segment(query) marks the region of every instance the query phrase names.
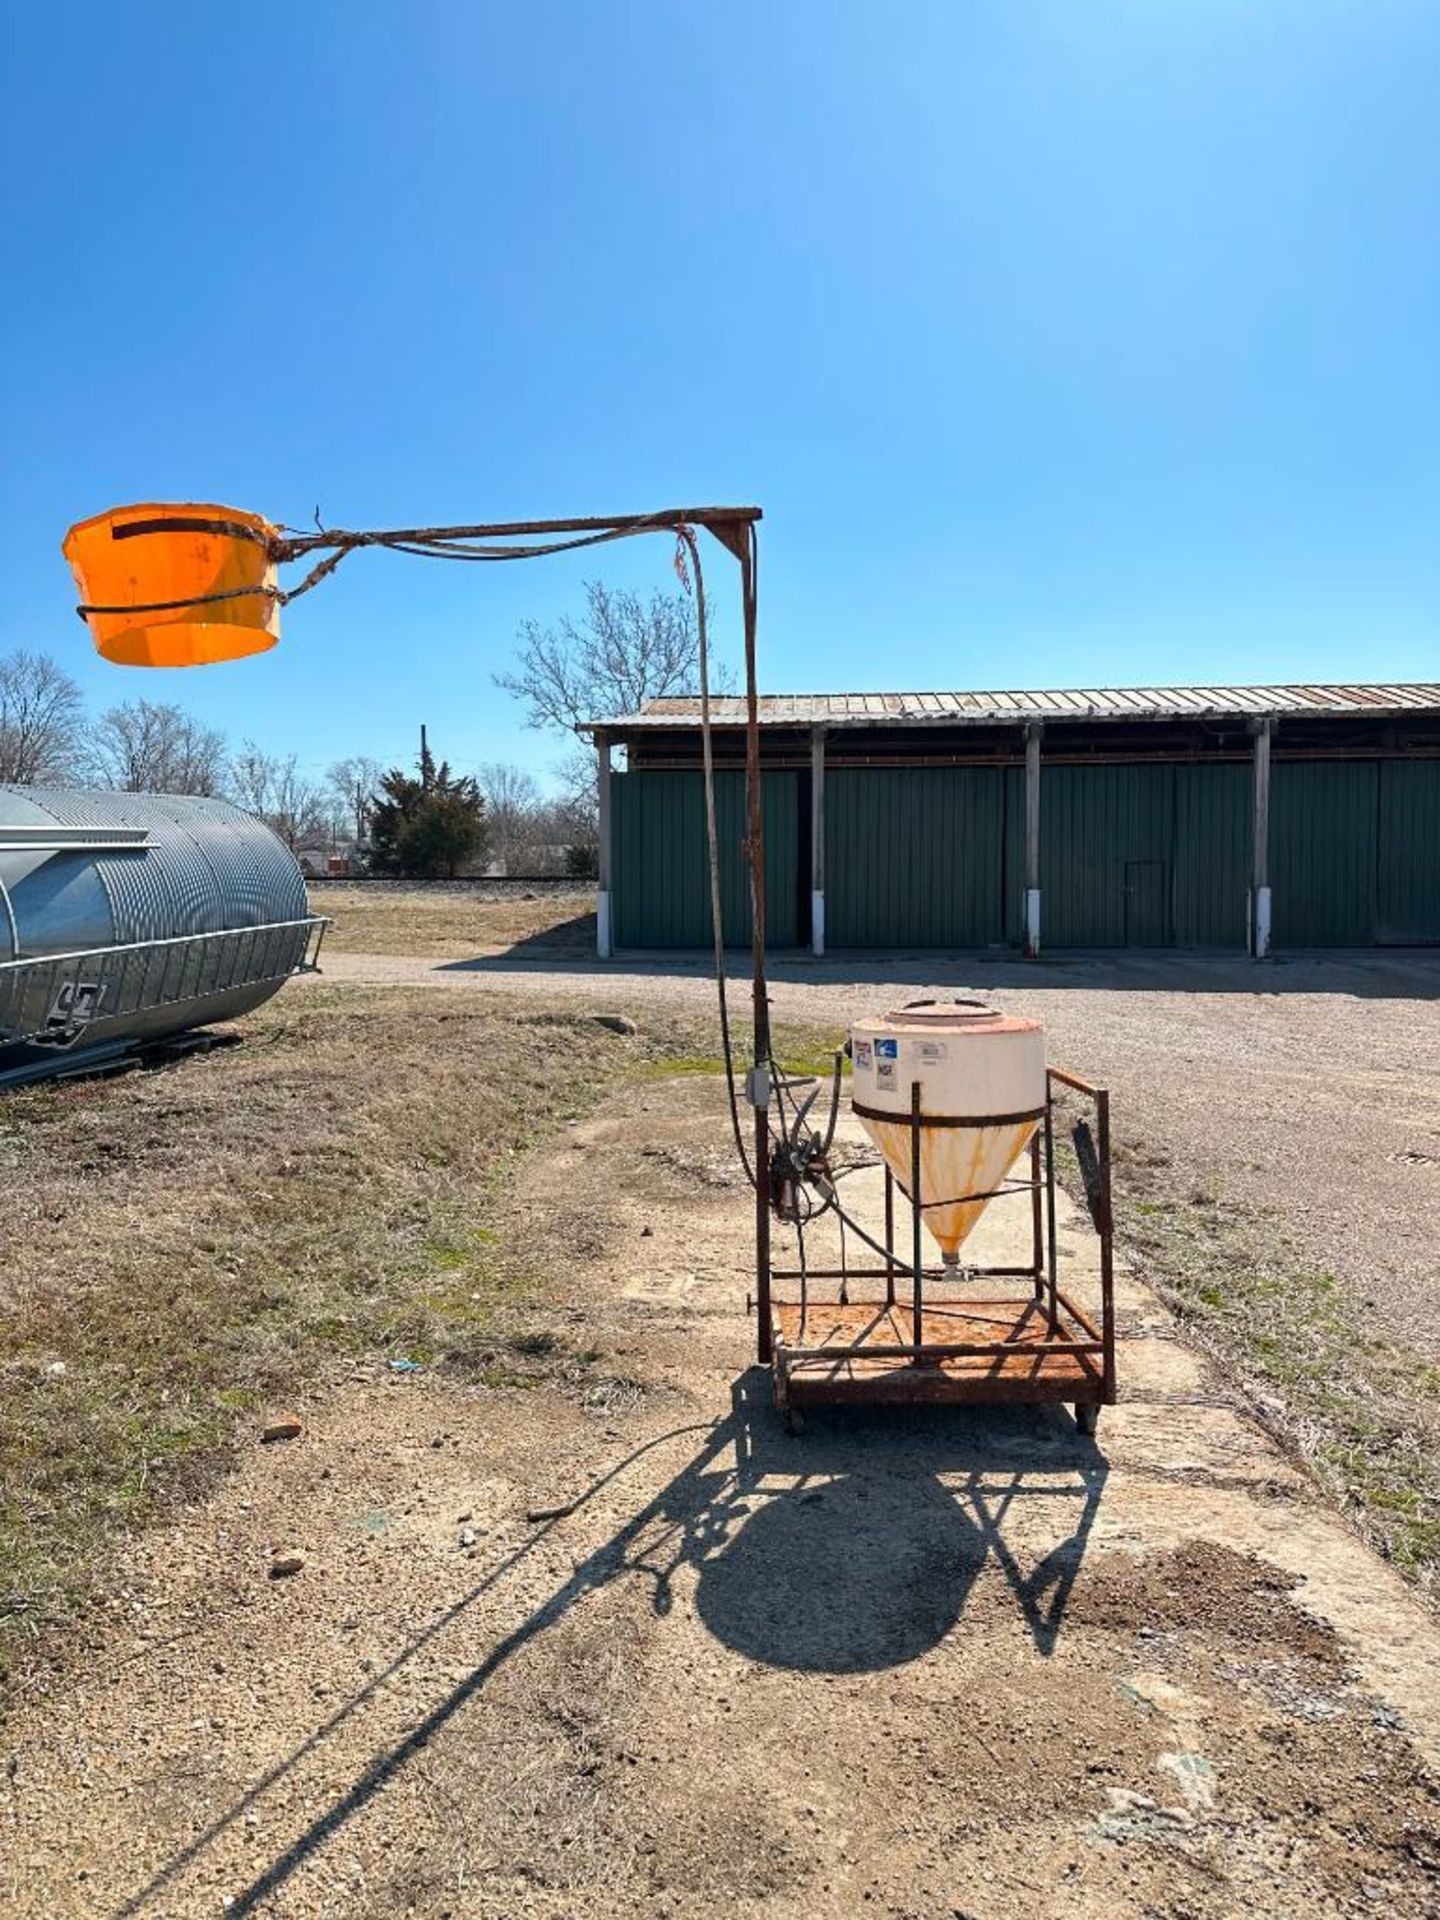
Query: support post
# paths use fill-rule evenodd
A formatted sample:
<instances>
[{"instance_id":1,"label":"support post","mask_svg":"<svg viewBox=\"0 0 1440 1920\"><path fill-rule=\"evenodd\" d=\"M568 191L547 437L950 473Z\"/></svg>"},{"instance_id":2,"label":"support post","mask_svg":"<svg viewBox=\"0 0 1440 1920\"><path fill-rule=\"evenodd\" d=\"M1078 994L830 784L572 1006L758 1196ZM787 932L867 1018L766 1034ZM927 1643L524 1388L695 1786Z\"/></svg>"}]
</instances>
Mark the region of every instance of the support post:
<instances>
[{"instance_id":1,"label":"support post","mask_svg":"<svg viewBox=\"0 0 1440 1920\"><path fill-rule=\"evenodd\" d=\"M1113 1248L1113 1224L1111 1178L1111 1145L1109 1095L1108 1090L1099 1090L1096 1097L1099 1172L1100 1178L1100 1212L1103 1392L1106 1404L1114 1404L1117 1396L1114 1321Z\"/></svg>"},{"instance_id":2,"label":"support post","mask_svg":"<svg viewBox=\"0 0 1440 1920\"><path fill-rule=\"evenodd\" d=\"M1249 904L1249 948L1252 958L1261 959L1269 957L1271 942L1271 893L1268 862L1269 845L1270 775L1273 720L1267 717L1254 723L1252 802L1252 879Z\"/></svg>"},{"instance_id":3,"label":"support post","mask_svg":"<svg viewBox=\"0 0 1440 1920\"><path fill-rule=\"evenodd\" d=\"M811 732L811 948L813 957L820 958L825 954L825 769L826 728L822 725L814 725Z\"/></svg>"},{"instance_id":4,"label":"support post","mask_svg":"<svg viewBox=\"0 0 1440 1920\"><path fill-rule=\"evenodd\" d=\"M613 952L612 903L611 749L609 734L598 729L595 736L598 764L597 776L598 796L598 887L597 910L597 957L603 960L611 959Z\"/></svg>"},{"instance_id":5,"label":"support post","mask_svg":"<svg viewBox=\"0 0 1440 1920\"><path fill-rule=\"evenodd\" d=\"M1041 748L1042 725L1032 721L1025 727L1025 876L1023 906L1023 953L1026 958L1038 958L1041 942L1040 814Z\"/></svg>"},{"instance_id":6,"label":"support post","mask_svg":"<svg viewBox=\"0 0 1440 1920\"><path fill-rule=\"evenodd\" d=\"M1049 1305L1048 1312L1049 1330L1052 1338L1057 1335L1059 1326L1058 1291L1058 1261L1053 1112L1053 1092L1047 1078L1046 1097L1043 1121L1046 1180L1046 1225Z\"/></svg>"},{"instance_id":7,"label":"support post","mask_svg":"<svg viewBox=\"0 0 1440 1920\"><path fill-rule=\"evenodd\" d=\"M887 1307L894 1307L896 1299L894 1257L894 1178L887 1161L885 1169L884 1187L886 1267L885 1272Z\"/></svg>"},{"instance_id":8,"label":"support post","mask_svg":"<svg viewBox=\"0 0 1440 1920\"><path fill-rule=\"evenodd\" d=\"M923 1252L921 1083L917 1080L912 1083L911 1098L911 1187L912 1209L912 1311L913 1345L918 1351L923 1345L923 1301L922 1258Z\"/></svg>"},{"instance_id":9,"label":"support post","mask_svg":"<svg viewBox=\"0 0 1440 1920\"><path fill-rule=\"evenodd\" d=\"M1040 1133L1038 1127L1031 1139L1029 1153L1032 1188L1032 1254L1034 1291L1037 1301L1043 1296L1045 1260L1043 1217L1044 1198L1042 1184Z\"/></svg>"},{"instance_id":10,"label":"support post","mask_svg":"<svg viewBox=\"0 0 1440 1920\"><path fill-rule=\"evenodd\" d=\"M756 1296L758 1321L757 1358L764 1365L772 1359L769 1113L770 1016L766 965L765 878L762 777L757 674L757 558L753 527L746 528L738 550L741 565L746 687L746 755L747 851L752 911L752 978L754 1143Z\"/></svg>"}]
</instances>

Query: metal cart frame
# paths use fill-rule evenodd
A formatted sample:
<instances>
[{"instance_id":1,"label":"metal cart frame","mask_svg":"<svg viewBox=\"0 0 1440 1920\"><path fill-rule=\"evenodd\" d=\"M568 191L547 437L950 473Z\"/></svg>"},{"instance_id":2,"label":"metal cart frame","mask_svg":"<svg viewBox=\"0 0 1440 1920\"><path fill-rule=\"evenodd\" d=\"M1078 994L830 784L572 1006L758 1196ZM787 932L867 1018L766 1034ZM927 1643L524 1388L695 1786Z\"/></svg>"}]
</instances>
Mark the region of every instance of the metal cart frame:
<instances>
[{"instance_id":1,"label":"metal cart frame","mask_svg":"<svg viewBox=\"0 0 1440 1920\"><path fill-rule=\"evenodd\" d=\"M921 1130L931 1125L982 1127L989 1120L933 1120L922 1114L920 1083L912 1084L908 1259L897 1248L897 1180L885 1169L884 1265L850 1266L814 1269L775 1268L766 1281L802 1284L798 1300L764 1289L762 1344L770 1347L775 1404L794 1428L808 1406L895 1403L974 1404L1056 1402L1071 1405L1082 1431L1094 1432L1100 1407L1116 1400L1109 1094L1064 1069L1047 1069L1046 1099L1029 1150L1029 1177L1012 1179L991 1193L926 1199L923 1189ZM1032 1257L1028 1266L966 1268L967 1278L1029 1282L1026 1290L1004 1297L927 1298L927 1285L945 1277L946 1269L924 1264L924 1214L932 1207L1026 1192L1031 1195ZM1056 1213L1056 1089L1065 1089L1087 1101L1094 1116L1075 1125L1073 1139L1088 1209L1100 1243L1101 1308L1099 1325L1061 1288ZM840 1281L844 1305L810 1302L807 1285L813 1280ZM884 1282L883 1297L848 1300L849 1283ZM901 1299L901 1280L908 1280L908 1298Z\"/></svg>"}]
</instances>

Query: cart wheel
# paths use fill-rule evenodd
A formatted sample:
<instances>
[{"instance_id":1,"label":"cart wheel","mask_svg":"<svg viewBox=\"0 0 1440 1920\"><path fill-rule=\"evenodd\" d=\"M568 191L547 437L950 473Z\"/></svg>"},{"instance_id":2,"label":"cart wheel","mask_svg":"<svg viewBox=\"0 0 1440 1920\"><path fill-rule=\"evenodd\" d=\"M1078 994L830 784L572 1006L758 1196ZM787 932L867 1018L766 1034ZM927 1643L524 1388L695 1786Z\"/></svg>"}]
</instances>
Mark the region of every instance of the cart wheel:
<instances>
[{"instance_id":1,"label":"cart wheel","mask_svg":"<svg viewBox=\"0 0 1440 1920\"><path fill-rule=\"evenodd\" d=\"M1088 1436L1093 1436L1097 1431L1100 1412L1100 1407L1093 1403L1082 1403L1075 1406L1074 1415L1078 1431Z\"/></svg>"},{"instance_id":2,"label":"cart wheel","mask_svg":"<svg viewBox=\"0 0 1440 1920\"><path fill-rule=\"evenodd\" d=\"M804 1433L805 1420L803 1411L793 1406L786 1409L784 1415L784 1423L787 1432L793 1436L798 1436Z\"/></svg>"}]
</instances>

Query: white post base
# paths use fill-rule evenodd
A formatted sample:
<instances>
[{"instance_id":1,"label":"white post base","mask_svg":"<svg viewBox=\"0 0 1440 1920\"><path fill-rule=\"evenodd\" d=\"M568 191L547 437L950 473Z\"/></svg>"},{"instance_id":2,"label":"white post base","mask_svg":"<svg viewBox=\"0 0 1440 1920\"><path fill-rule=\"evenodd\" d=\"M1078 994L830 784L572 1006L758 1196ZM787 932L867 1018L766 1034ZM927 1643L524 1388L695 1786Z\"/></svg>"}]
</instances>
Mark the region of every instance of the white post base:
<instances>
[{"instance_id":1,"label":"white post base","mask_svg":"<svg viewBox=\"0 0 1440 1920\"><path fill-rule=\"evenodd\" d=\"M1250 950L1253 958L1262 959L1269 957L1271 949L1271 913L1272 891L1269 886L1250 890Z\"/></svg>"},{"instance_id":2,"label":"white post base","mask_svg":"<svg viewBox=\"0 0 1440 1920\"><path fill-rule=\"evenodd\" d=\"M611 910L611 896L609 890L601 890L598 895L597 904L597 957L603 960L611 958L613 953Z\"/></svg>"},{"instance_id":3,"label":"white post base","mask_svg":"<svg viewBox=\"0 0 1440 1920\"><path fill-rule=\"evenodd\" d=\"M1037 888L1027 888L1024 893L1024 942L1023 949L1025 957L1034 958L1040 954L1041 926L1041 890Z\"/></svg>"},{"instance_id":4,"label":"white post base","mask_svg":"<svg viewBox=\"0 0 1440 1920\"><path fill-rule=\"evenodd\" d=\"M814 957L823 957L825 953L825 895L823 891L812 890L811 899L811 950Z\"/></svg>"}]
</instances>

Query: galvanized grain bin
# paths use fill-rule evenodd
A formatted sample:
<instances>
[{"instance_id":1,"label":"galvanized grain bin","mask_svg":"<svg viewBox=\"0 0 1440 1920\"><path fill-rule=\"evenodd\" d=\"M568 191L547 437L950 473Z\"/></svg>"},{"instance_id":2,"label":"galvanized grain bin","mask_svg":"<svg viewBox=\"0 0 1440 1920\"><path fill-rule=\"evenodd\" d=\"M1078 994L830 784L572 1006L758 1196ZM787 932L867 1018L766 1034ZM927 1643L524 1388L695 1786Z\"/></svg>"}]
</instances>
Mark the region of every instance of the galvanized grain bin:
<instances>
[{"instance_id":1,"label":"galvanized grain bin","mask_svg":"<svg viewBox=\"0 0 1440 1920\"><path fill-rule=\"evenodd\" d=\"M301 869L285 845L259 821L219 799L0 786L0 1082L28 1079L119 1055L259 1007L292 973L314 967L324 923L310 915Z\"/></svg>"}]
</instances>

